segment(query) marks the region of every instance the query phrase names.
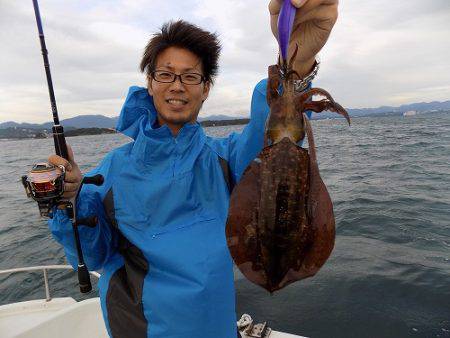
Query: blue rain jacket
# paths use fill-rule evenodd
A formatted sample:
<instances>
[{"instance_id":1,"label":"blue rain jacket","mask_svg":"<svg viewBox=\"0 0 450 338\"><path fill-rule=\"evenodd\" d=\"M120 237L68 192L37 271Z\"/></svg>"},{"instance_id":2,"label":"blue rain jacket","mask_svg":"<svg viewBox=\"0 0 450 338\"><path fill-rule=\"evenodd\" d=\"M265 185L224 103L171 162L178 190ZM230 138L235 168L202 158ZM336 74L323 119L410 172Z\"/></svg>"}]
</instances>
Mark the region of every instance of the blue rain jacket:
<instances>
[{"instance_id":1,"label":"blue rain jacket","mask_svg":"<svg viewBox=\"0 0 450 338\"><path fill-rule=\"evenodd\" d=\"M269 110L266 101L267 80L262 80L254 89L251 105L251 120L242 133L234 133L225 138L209 138L198 123L185 125L174 138L167 126L155 128L156 110L146 88L131 87L120 115L117 130L134 139L130 143L111 151L89 175L102 174L106 180L102 186L84 185L77 201L78 218L97 214L99 224L94 228L80 227L80 236L87 269L100 271L99 291L106 327L111 337L193 338L204 337L225 338L236 337L235 299L232 263L226 244L225 229L229 200L229 193L221 164L225 159L234 182L238 182L245 169L262 149L265 123ZM49 225L55 239L64 246L68 261L76 268L77 261L72 230L65 211L57 210Z\"/></svg>"}]
</instances>

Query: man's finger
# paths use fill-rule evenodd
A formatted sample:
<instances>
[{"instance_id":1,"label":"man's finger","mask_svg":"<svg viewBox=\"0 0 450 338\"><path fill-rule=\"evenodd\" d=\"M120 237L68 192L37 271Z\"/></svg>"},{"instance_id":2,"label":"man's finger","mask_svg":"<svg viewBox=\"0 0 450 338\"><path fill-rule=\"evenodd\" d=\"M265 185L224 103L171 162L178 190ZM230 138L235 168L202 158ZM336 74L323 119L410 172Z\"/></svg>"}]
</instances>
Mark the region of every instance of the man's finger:
<instances>
[{"instance_id":1,"label":"man's finger","mask_svg":"<svg viewBox=\"0 0 450 338\"><path fill-rule=\"evenodd\" d=\"M290 0L297 9L294 21L294 27L296 27L302 23L313 19L324 20L332 22L331 27L337 19L337 8L339 1L337 0ZM270 18L272 30L276 36L278 29L278 17L283 1L284 0L272 0L269 4L269 9L271 16ZM320 9L320 7L328 6L328 10Z\"/></svg>"},{"instance_id":2,"label":"man's finger","mask_svg":"<svg viewBox=\"0 0 450 338\"><path fill-rule=\"evenodd\" d=\"M283 5L283 0L271 0L269 4L269 13L272 15L278 15L281 9L282 3ZM290 0L293 6L297 8L300 8L305 5L306 2L311 0Z\"/></svg>"},{"instance_id":3,"label":"man's finger","mask_svg":"<svg viewBox=\"0 0 450 338\"><path fill-rule=\"evenodd\" d=\"M305 13L318 7L322 5L338 5L339 0L291 0L291 2L297 9L301 10L301 13ZM282 4L284 0L271 0L269 4L269 11L271 15L278 15L281 9Z\"/></svg>"},{"instance_id":4,"label":"man's finger","mask_svg":"<svg viewBox=\"0 0 450 338\"><path fill-rule=\"evenodd\" d=\"M297 16L299 16L298 14L303 15L304 15L309 12L309 11L314 10L324 5L335 5L337 6L339 1L337 0L308 0L302 7L298 9L297 14Z\"/></svg>"},{"instance_id":5,"label":"man's finger","mask_svg":"<svg viewBox=\"0 0 450 338\"><path fill-rule=\"evenodd\" d=\"M70 145L68 143L67 146L69 161L72 165L73 164L75 163L73 150L72 149Z\"/></svg>"},{"instance_id":6,"label":"man's finger","mask_svg":"<svg viewBox=\"0 0 450 338\"><path fill-rule=\"evenodd\" d=\"M78 190L79 185L75 183L67 183L67 181L64 185L64 192L73 193L73 192L77 192Z\"/></svg>"},{"instance_id":7,"label":"man's finger","mask_svg":"<svg viewBox=\"0 0 450 338\"><path fill-rule=\"evenodd\" d=\"M292 5L297 8L299 8L303 6L308 0L291 0Z\"/></svg>"},{"instance_id":8,"label":"man's finger","mask_svg":"<svg viewBox=\"0 0 450 338\"><path fill-rule=\"evenodd\" d=\"M312 9L307 12L304 12L297 16L294 23L295 26L304 22L312 20L324 21L330 21L333 25L336 21L338 16L338 9L336 4L329 5L325 4L327 5L322 5Z\"/></svg>"},{"instance_id":9,"label":"man's finger","mask_svg":"<svg viewBox=\"0 0 450 338\"><path fill-rule=\"evenodd\" d=\"M70 200L75 197L76 193L74 192L64 192L62 196L64 198L62 199L69 200Z\"/></svg>"},{"instance_id":10,"label":"man's finger","mask_svg":"<svg viewBox=\"0 0 450 338\"><path fill-rule=\"evenodd\" d=\"M57 155L52 155L48 158L48 162L53 165L58 166L60 165L64 166L69 172L73 168L71 163L65 159Z\"/></svg>"},{"instance_id":11,"label":"man's finger","mask_svg":"<svg viewBox=\"0 0 450 338\"><path fill-rule=\"evenodd\" d=\"M307 11L317 7L321 5L331 5L333 4L338 5L339 1L337 0L308 0L302 8L302 11Z\"/></svg>"},{"instance_id":12,"label":"man's finger","mask_svg":"<svg viewBox=\"0 0 450 338\"><path fill-rule=\"evenodd\" d=\"M270 15L278 15L280 11L282 2L282 0L271 0L268 7Z\"/></svg>"},{"instance_id":13,"label":"man's finger","mask_svg":"<svg viewBox=\"0 0 450 338\"><path fill-rule=\"evenodd\" d=\"M73 150L69 144L67 144L68 155L69 159L67 160L57 155L52 155L48 158L48 162L53 165L57 166L61 165L65 167L67 171L71 171L75 165L74 156Z\"/></svg>"},{"instance_id":14,"label":"man's finger","mask_svg":"<svg viewBox=\"0 0 450 338\"><path fill-rule=\"evenodd\" d=\"M65 178L65 182L75 183L79 183L82 179L82 178L79 171L77 170L73 171L66 171Z\"/></svg>"}]
</instances>

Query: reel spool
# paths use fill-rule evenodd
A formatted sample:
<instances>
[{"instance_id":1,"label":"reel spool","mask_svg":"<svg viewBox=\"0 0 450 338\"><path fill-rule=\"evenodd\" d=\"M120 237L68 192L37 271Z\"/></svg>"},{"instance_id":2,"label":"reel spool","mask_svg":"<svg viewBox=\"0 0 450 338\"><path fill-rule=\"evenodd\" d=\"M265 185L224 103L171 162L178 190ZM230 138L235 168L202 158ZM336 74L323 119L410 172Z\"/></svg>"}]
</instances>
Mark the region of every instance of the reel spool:
<instances>
[{"instance_id":1,"label":"reel spool","mask_svg":"<svg viewBox=\"0 0 450 338\"><path fill-rule=\"evenodd\" d=\"M50 217L51 211L54 206L57 205L64 192L64 186L65 168L62 166L55 166L48 163L38 163L33 165L31 171L26 175L22 176L22 183L26 191L27 197L34 199L38 204L40 215L44 217Z\"/></svg>"}]
</instances>

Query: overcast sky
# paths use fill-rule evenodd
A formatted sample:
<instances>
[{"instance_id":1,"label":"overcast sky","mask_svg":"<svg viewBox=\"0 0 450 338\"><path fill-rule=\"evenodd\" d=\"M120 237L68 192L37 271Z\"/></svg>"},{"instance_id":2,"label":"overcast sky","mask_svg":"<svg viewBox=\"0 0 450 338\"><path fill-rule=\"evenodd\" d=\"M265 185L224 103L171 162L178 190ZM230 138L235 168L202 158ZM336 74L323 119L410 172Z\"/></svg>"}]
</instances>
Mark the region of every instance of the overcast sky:
<instances>
[{"instance_id":1,"label":"overcast sky","mask_svg":"<svg viewBox=\"0 0 450 338\"><path fill-rule=\"evenodd\" d=\"M224 48L220 61L220 73L212 92L200 115L225 114L235 116L247 116L253 86L266 75L267 66L276 62L277 46L269 28L268 1L258 0L176 0L116 0L112 1L82 0L39 0L60 118L67 118L83 114L118 115L128 88L132 85L145 85L144 78L138 68L143 49L151 35L167 20L182 18L219 34ZM330 91L338 102L349 108L372 107L438 100L450 100L450 0L341 0L339 18L328 42L320 54L322 66L315 84ZM49 100L33 9L31 0L0 0L0 122L12 120L20 122L45 122L51 120Z\"/></svg>"}]
</instances>

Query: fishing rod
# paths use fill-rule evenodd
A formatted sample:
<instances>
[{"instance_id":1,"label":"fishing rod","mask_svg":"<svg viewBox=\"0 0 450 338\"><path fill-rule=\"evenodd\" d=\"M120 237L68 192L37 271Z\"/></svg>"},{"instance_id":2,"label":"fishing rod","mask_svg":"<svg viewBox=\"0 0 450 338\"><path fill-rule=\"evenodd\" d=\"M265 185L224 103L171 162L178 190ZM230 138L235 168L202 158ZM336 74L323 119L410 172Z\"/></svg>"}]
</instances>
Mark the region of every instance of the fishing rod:
<instances>
[{"instance_id":1,"label":"fishing rod","mask_svg":"<svg viewBox=\"0 0 450 338\"><path fill-rule=\"evenodd\" d=\"M57 166L47 163L38 163L33 165L31 171L26 175L22 176L22 180L27 196L35 200L38 204L41 217L53 218L53 211L57 208L65 209L72 224L73 229L78 260L77 271L80 290L83 294L91 291L92 287L88 270L84 261L78 230L78 226L82 225L91 227L95 227L97 223L97 216L90 216L82 219L76 217L76 201L82 188L83 184L93 184L98 186L103 184L103 175L96 175L83 178L73 203L62 198L64 191L64 186L65 170L64 166ZM53 124L52 129L55 151L57 155L69 161L68 151L63 128L60 124L54 91L46 45L44 36L39 8L37 0L33 0L33 4L43 58L52 112L53 118Z\"/></svg>"}]
</instances>

